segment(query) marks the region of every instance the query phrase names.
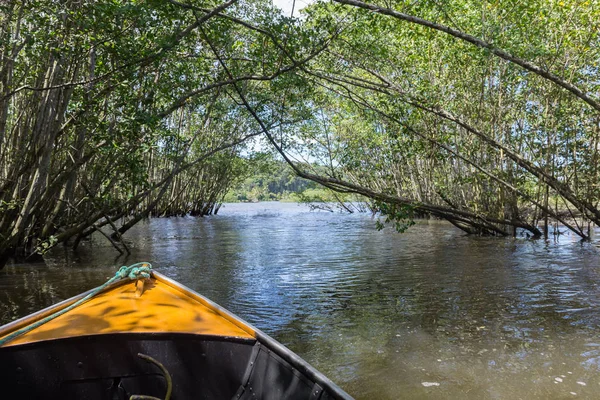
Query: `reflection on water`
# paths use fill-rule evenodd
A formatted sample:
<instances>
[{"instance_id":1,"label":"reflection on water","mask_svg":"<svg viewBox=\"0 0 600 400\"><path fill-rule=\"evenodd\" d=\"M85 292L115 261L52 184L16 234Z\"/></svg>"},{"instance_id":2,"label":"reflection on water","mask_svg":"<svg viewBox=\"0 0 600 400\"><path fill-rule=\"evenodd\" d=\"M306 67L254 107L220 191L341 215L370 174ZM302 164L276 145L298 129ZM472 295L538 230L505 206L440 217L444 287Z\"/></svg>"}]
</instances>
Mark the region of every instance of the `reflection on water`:
<instances>
[{"instance_id":1,"label":"reflection on water","mask_svg":"<svg viewBox=\"0 0 600 400\"><path fill-rule=\"evenodd\" d=\"M594 244L582 244L570 236L562 236L559 242L467 237L453 227L439 222L419 223L404 234L377 231L369 216L313 212L294 204L263 203L224 205L217 217L156 219L138 226L127 235L133 254L127 259L115 259L114 250L99 238L74 253L57 249L47 259L47 265L13 265L0 272L0 323L4 323L102 283L121 265L146 259L165 274L202 293L283 342L359 399L423 399L597 398L600 394L600 256Z\"/></svg>"}]
</instances>

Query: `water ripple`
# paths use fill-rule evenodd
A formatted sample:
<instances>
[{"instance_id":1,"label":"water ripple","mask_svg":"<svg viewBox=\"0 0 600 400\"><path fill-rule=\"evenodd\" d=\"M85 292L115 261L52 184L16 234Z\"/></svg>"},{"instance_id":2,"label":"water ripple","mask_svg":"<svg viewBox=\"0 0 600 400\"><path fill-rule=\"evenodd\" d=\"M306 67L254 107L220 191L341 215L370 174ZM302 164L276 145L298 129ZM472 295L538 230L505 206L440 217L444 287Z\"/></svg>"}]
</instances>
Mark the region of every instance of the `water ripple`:
<instances>
[{"instance_id":1,"label":"water ripple","mask_svg":"<svg viewBox=\"0 0 600 400\"><path fill-rule=\"evenodd\" d=\"M207 296L279 339L360 399L429 398L495 399L514 398L564 398L576 391L579 398L594 398L600 379L600 351L597 339L600 325L600 258L595 244L583 245L567 235L560 242L467 237L451 226L437 221L420 222L403 235L388 229L379 232L370 216L308 211L306 207L289 204L225 204L216 217L155 219L137 226L127 234L133 253L129 260L114 260L114 251L99 237L75 254L56 250L48 259L47 266L12 265L0 274L0 321L6 322L103 282L116 266L142 259L152 261L159 270Z\"/></svg>"}]
</instances>

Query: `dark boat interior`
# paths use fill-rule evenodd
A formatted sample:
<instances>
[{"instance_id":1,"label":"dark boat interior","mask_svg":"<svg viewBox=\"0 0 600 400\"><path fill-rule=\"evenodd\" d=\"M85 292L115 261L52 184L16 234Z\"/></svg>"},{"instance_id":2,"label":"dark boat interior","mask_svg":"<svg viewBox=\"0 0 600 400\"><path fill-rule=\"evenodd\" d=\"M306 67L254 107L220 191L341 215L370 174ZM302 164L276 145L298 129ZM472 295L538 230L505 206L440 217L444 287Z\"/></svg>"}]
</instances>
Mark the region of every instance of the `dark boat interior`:
<instances>
[{"instance_id":1,"label":"dark boat interior","mask_svg":"<svg viewBox=\"0 0 600 400\"><path fill-rule=\"evenodd\" d=\"M75 399L106 400L166 398L169 385L172 392L169 399L211 399L318 400L342 398L331 390L301 364L295 366L259 340L188 334L166 333L153 334L119 333L75 337L4 347L0 348L0 384L4 393L10 393L13 399ZM172 382L170 386L161 366L166 370ZM151 357L155 362L149 361L142 356Z\"/></svg>"}]
</instances>

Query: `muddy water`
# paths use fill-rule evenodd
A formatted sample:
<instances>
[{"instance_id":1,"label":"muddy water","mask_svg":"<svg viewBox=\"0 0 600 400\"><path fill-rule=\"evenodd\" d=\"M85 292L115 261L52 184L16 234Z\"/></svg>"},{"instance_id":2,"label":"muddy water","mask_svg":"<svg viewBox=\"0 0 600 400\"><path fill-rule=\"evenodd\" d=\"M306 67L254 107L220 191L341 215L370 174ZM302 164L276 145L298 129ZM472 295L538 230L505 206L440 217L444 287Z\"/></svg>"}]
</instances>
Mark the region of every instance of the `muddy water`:
<instances>
[{"instance_id":1,"label":"muddy water","mask_svg":"<svg viewBox=\"0 0 600 400\"><path fill-rule=\"evenodd\" d=\"M0 324L17 318L104 282L118 266L142 260L150 261L159 271L206 295L287 345L358 399L594 399L600 397L600 251L597 244L582 244L568 234L557 241L465 237L459 230L440 222L419 223L404 234L377 230L370 216L315 212L294 204L261 203L224 205L217 217L156 219L138 226L127 235L133 255L115 260L115 251L100 238L84 245L76 254L59 248L47 256L46 264L17 264L0 271Z\"/></svg>"}]
</instances>

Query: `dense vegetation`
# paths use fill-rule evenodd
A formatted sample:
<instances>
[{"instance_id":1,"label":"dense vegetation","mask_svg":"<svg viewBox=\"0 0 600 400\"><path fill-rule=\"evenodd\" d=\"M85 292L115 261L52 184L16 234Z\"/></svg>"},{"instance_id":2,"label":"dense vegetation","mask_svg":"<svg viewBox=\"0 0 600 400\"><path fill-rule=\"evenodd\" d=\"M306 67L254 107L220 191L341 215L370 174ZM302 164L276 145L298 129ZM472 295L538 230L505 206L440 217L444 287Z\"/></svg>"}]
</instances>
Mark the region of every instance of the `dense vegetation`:
<instances>
[{"instance_id":1,"label":"dense vegetation","mask_svg":"<svg viewBox=\"0 0 600 400\"><path fill-rule=\"evenodd\" d=\"M298 199L296 195L303 192L308 189L315 189L318 184L298 177L289 167L285 162L277 160L270 154L266 153L258 153L245 160L245 174L241 175L239 182L233 185L223 199L226 202L247 202L270 201L278 200L281 201L294 201Z\"/></svg>"},{"instance_id":2,"label":"dense vegetation","mask_svg":"<svg viewBox=\"0 0 600 400\"><path fill-rule=\"evenodd\" d=\"M249 202L272 201L297 202L309 203L312 207L331 209L340 209L352 212L356 208L347 203L365 203L365 198L339 193L323 187L312 181L298 177L286 162L274 158L271 154L258 152L249 158L242 158L245 172L238 176L238 182L231 185L230 189L223 198L223 202ZM321 165L317 164L308 167L317 169L319 171L325 171ZM368 204L361 205L360 209L367 208ZM329 205L312 203L334 203Z\"/></svg>"},{"instance_id":3,"label":"dense vegetation","mask_svg":"<svg viewBox=\"0 0 600 400\"><path fill-rule=\"evenodd\" d=\"M16 253L27 255L62 242L76 244L104 226L114 231L108 237L121 252L127 249L119 237L141 219L151 215L210 214L230 188L241 181L248 170L248 139L258 137L291 166L296 175L342 193L358 193L374 201L394 221L404 221L419 212L445 219L471 234L510 235L521 229L536 237L546 232L552 220L587 240L591 226L600 225L599 149L600 143L600 6L596 0L536 1L394 1L367 3L357 0L320 1L306 8L302 20L284 17L265 0L99 1L11 0L0 4L0 250L2 260Z\"/></svg>"},{"instance_id":4,"label":"dense vegetation","mask_svg":"<svg viewBox=\"0 0 600 400\"><path fill-rule=\"evenodd\" d=\"M589 2L528 2L521 4L494 2L455 2L452 7L423 3L388 8L356 2L340 1L358 6L352 13L353 23L344 33L349 39L336 41L327 70L315 74L330 93L335 92L354 119L360 114L360 123L346 123L351 117L341 116L342 141L352 149L345 173L356 177L353 181L381 193L392 193L398 205L408 205L432 212L471 232L507 234L506 226L523 228L538 236L538 222L551 216L584 238L588 235L583 224L590 221L598 224L598 102L598 29L598 8ZM343 74L332 72L332 65L343 62L346 68ZM374 177L373 170L383 172Z\"/></svg>"}]
</instances>

